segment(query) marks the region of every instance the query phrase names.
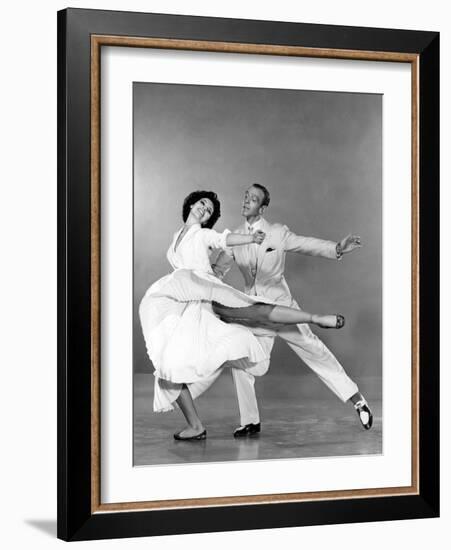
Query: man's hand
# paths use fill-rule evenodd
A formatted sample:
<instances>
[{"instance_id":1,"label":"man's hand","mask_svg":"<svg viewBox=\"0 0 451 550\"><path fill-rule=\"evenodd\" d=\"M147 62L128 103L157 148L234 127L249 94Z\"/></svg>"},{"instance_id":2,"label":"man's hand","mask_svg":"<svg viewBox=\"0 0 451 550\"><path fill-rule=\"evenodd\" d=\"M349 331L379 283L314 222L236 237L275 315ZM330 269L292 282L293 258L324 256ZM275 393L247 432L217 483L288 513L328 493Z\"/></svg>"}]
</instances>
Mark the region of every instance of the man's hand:
<instances>
[{"instance_id":1,"label":"man's hand","mask_svg":"<svg viewBox=\"0 0 451 550\"><path fill-rule=\"evenodd\" d=\"M253 242L259 245L262 243L266 236L266 235L263 231L259 230L257 230L252 234L253 238Z\"/></svg>"},{"instance_id":2,"label":"man's hand","mask_svg":"<svg viewBox=\"0 0 451 550\"><path fill-rule=\"evenodd\" d=\"M352 235L348 235L339 242L337 249L337 253L345 254L353 251L353 250L362 246L360 236Z\"/></svg>"}]
</instances>

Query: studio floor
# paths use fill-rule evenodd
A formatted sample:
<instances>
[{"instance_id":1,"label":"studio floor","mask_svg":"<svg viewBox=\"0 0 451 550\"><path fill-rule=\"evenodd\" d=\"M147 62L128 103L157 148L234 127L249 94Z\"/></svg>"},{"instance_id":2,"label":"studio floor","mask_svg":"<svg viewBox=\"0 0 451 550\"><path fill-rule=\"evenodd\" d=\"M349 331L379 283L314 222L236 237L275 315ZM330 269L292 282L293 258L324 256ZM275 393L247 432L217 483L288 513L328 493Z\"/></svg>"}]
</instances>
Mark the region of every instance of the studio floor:
<instances>
[{"instance_id":1,"label":"studio floor","mask_svg":"<svg viewBox=\"0 0 451 550\"><path fill-rule=\"evenodd\" d=\"M152 410L154 376L150 374L136 374L134 381L134 466L170 464L321 457L382 454L382 404L380 379L369 378L359 381L359 386L364 392L371 406L374 416L374 426L368 431L363 429L353 408L348 403L344 404L311 373L301 375L291 374L278 375L270 373L258 379L256 385L260 408L262 430L259 435L247 438L233 439L233 431L239 424L238 409L231 374L226 369L215 384L196 401L197 408L207 430L207 440L199 442L181 442L173 440L173 434L186 426L180 410L156 414Z\"/></svg>"}]
</instances>

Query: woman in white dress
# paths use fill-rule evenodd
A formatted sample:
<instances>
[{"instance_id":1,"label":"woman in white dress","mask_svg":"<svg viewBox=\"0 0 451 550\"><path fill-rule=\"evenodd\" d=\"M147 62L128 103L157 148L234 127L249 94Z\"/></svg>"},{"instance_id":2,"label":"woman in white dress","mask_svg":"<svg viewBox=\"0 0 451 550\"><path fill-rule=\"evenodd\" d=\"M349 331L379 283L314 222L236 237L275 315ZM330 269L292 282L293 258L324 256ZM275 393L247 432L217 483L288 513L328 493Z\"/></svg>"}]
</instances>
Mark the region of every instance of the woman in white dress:
<instances>
[{"instance_id":1,"label":"woman in white dress","mask_svg":"<svg viewBox=\"0 0 451 550\"><path fill-rule=\"evenodd\" d=\"M342 328L345 319L340 315L317 315L283 306L273 304L266 299L247 295L217 279L213 273L210 262L210 250L256 243L260 246L266 235L259 230L252 235L235 234L226 230L221 234L211 229L220 216L220 204L215 192L195 191L185 199L182 214L184 225L174 235L167 257L174 271L155 282L147 291L140 304L139 313L148 354L155 368L154 411L172 411L175 402L184 413L188 426L173 436L179 440L201 440L206 438L206 431L196 411L193 399L205 391L219 375L226 362L230 366L247 369L255 375L265 373L269 359L258 340L258 328L284 324L312 323L325 328Z\"/></svg>"}]
</instances>

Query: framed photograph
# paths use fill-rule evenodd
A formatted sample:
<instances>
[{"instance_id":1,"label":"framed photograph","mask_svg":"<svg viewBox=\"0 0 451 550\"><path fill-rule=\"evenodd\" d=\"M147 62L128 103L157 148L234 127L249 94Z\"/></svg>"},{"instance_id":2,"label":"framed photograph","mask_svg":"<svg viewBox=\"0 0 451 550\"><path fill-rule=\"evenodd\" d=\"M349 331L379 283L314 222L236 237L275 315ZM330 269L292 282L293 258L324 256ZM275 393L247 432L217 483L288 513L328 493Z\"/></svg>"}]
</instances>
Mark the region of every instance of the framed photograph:
<instances>
[{"instance_id":1,"label":"framed photograph","mask_svg":"<svg viewBox=\"0 0 451 550\"><path fill-rule=\"evenodd\" d=\"M438 239L439 170L439 34L430 32L72 9L58 12L58 189L59 197L58 536L66 541L431 517L439 515L439 352Z\"/></svg>"}]
</instances>

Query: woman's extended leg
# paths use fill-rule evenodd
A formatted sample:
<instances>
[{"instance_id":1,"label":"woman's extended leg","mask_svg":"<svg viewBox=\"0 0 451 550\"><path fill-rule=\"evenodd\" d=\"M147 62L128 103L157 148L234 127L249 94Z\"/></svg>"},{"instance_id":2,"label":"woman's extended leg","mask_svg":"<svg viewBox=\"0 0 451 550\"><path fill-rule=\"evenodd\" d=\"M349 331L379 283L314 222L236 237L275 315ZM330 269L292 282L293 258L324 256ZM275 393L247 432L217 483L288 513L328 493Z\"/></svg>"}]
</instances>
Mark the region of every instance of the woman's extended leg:
<instances>
[{"instance_id":1,"label":"woman's extended leg","mask_svg":"<svg viewBox=\"0 0 451 550\"><path fill-rule=\"evenodd\" d=\"M188 427L176 434L174 434L174 438L178 440L198 440L205 439L206 435L206 431L198 415L190 391L184 383L182 389L176 401L183 413L188 424Z\"/></svg>"},{"instance_id":2,"label":"woman's extended leg","mask_svg":"<svg viewBox=\"0 0 451 550\"><path fill-rule=\"evenodd\" d=\"M294 308L284 306L261 303L257 303L247 307L241 308L231 308L217 303L213 303L213 308L216 314L220 316L224 321L255 325L276 323L274 324L293 324L310 323L315 324L323 328L342 328L344 325L344 317L340 315L321 315L313 314Z\"/></svg>"},{"instance_id":3,"label":"woman's extended leg","mask_svg":"<svg viewBox=\"0 0 451 550\"><path fill-rule=\"evenodd\" d=\"M344 317L340 315L323 315L313 314L293 308L277 305L268 307L266 304L258 305L264 310L262 315L267 315L269 321L286 324L312 323L324 328L342 328L344 325Z\"/></svg>"}]
</instances>

